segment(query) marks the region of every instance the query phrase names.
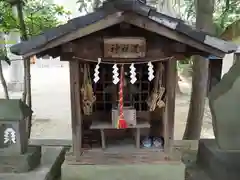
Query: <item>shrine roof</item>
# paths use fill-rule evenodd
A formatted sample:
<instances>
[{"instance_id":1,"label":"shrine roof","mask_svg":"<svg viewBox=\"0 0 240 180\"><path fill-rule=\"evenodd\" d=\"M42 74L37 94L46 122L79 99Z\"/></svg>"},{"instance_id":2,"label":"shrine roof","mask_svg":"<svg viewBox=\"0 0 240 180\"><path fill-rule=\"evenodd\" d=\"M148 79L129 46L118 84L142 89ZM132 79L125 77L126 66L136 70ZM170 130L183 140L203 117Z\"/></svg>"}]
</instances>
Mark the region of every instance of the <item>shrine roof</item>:
<instances>
[{"instance_id":1,"label":"shrine roof","mask_svg":"<svg viewBox=\"0 0 240 180\"><path fill-rule=\"evenodd\" d=\"M32 114L32 110L25 104L20 100L18 99L9 99L11 100L4 99L0 99L0 121L18 121L22 120L26 117L30 116Z\"/></svg>"},{"instance_id":2,"label":"shrine roof","mask_svg":"<svg viewBox=\"0 0 240 180\"><path fill-rule=\"evenodd\" d=\"M65 24L48 30L37 36L33 37L29 40L12 46L10 49L12 53L19 55L29 56L37 54L45 51L48 49L61 45L60 44L53 46L46 46L58 39L68 35L78 30L86 27L97 22L102 20L115 13L122 12L132 12L138 15L145 17L154 22L161 25L166 27L171 30L176 31L181 34L190 38L195 41L218 50L224 54L229 53L235 52L237 50L237 46L235 44L219 39L204 32L195 29L189 25L185 24L182 20L157 12L155 8L150 7L140 0L113 0L105 2L100 8L98 8L95 12L79 17L70 20ZM81 35L82 38L85 35Z\"/></svg>"}]
</instances>

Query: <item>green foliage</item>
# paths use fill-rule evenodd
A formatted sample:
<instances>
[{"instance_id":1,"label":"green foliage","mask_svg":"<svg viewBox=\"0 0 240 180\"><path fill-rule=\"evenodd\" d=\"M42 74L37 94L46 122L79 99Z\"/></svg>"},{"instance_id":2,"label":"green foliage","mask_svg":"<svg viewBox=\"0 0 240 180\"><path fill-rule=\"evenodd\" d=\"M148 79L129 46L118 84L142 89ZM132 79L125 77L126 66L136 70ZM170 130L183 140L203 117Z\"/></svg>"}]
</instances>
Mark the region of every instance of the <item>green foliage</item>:
<instances>
[{"instance_id":1,"label":"green foliage","mask_svg":"<svg viewBox=\"0 0 240 180\"><path fill-rule=\"evenodd\" d=\"M55 27L60 24L63 23L57 18L63 16L67 16L71 13L66 11L65 11L63 6L48 3L46 0L26 0L28 1L24 3L24 8L23 8L26 27L28 36L33 36L39 34L43 31L50 28ZM19 25L18 21L14 16L13 14L11 5L4 0L0 0L0 10L1 8L0 17L0 31L3 32L8 32L12 29L19 29Z\"/></svg>"},{"instance_id":2,"label":"green foliage","mask_svg":"<svg viewBox=\"0 0 240 180\"><path fill-rule=\"evenodd\" d=\"M29 0L28 1L28 3L24 6L25 20L26 25L27 29L27 33L31 36L39 34L43 31L50 28L55 27L60 24L63 23L57 19L60 16L66 16L70 14L70 12L65 11L63 6L61 6L54 4L50 4L45 1Z\"/></svg>"},{"instance_id":3,"label":"green foliage","mask_svg":"<svg viewBox=\"0 0 240 180\"><path fill-rule=\"evenodd\" d=\"M0 31L3 32L9 32L9 30L15 28L19 28L16 24L16 20L13 16L12 10L10 4L5 1L1 0L0 3L0 10L1 8L0 15Z\"/></svg>"},{"instance_id":4,"label":"green foliage","mask_svg":"<svg viewBox=\"0 0 240 180\"><path fill-rule=\"evenodd\" d=\"M100 7L100 5L106 0L78 0L77 2L79 5L79 11L82 12L88 13L93 12L96 8Z\"/></svg>"},{"instance_id":5,"label":"green foliage","mask_svg":"<svg viewBox=\"0 0 240 180\"><path fill-rule=\"evenodd\" d=\"M30 36L38 35L39 34L43 31L50 28L55 27L63 22L59 21L58 17L71 15L70 14L70 12L65 11L63 6L60 6L55 4L51 4L44 0L26 0L24 3L23 12L24 10L24 19L26 26L27 35ZM14 17L13 11L11 6L8 2L7 0L0 0L0 32L8 33L9 31L13 29L18 29L20 32L20 28L18 19ZM7 58L6 48L2 48L4 49L0 49L0 60L4 60L5 61L10 65L10 61L8 57Z\"/></svg>"},{"instance_id":6,"label":"green foliage","mask_svg":"<svg viewBox=\"0 0 240 180\"><path fill-rule=\"evenodd\" d=\"M234 22L240 19L240 1L236 0L219 0L216 6L216 10L214 14L214 21L217 28L217 35L220 35L225 29L227 27Z\"/></svg>"},{"instance_id":7,"label":"green foliage","mask_svg":"<svg viewBox=\"0 0 240 180\"><path fill-rule=\"evenodd\" d=\"M220 35L225 29L228 26L234 22L240 19L240 1L238 0L216 0L214 16L214 22L216 29L216 35ZM184 0L183 11L184 13L182 14L185 14L184 19L193 23L195 22L196 15L194 3L194 0Z\"/></svg>"}]
</instances>

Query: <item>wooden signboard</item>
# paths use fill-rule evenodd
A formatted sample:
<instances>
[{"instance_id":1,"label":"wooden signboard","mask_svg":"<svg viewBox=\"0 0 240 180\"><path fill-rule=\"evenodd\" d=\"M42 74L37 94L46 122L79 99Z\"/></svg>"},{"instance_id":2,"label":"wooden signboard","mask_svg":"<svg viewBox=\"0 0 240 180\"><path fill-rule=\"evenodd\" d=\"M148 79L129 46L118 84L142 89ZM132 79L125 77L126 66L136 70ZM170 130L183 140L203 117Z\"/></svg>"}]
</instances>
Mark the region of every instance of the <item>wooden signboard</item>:
<instances>
[{"instance_id":1,"label":"wooden signboard","mask_svg":"<svg viewBox=\"0 0 240 180\"><path fill-rule=\"evenodd\" d=\"M145 38L139 37L120 37L116 38L105 38L104 41L104 57L107 58L144 58L146 54L146 42Z\"/></svg>"}]
</instances>

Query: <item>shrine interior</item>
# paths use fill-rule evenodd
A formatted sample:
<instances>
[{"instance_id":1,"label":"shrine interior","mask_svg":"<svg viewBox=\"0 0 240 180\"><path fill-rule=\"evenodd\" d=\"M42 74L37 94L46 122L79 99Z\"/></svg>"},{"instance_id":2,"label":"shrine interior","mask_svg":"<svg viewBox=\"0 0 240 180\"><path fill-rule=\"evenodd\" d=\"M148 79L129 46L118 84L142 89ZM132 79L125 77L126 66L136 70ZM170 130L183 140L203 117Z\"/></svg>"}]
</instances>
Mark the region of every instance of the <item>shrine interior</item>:
<instances>
[{"instance_id":1,"label":"shrine interior","mask_svg":"<svg viewBox=\"0 0 240 180\"><path fill-rule=\"evenodd\" d=\"M133 84L130 83L129 65L124 65L125 73L124 71L125 77L124 78L125 84L123 92L124 96L124 107L127 107L136 109L137 113L136 121L146 122L150 123L150 128L143 128L141 131L141 141L147 138L161 138L163 141L162 126L162 119L160 109L155 109L157 110L149 113L149 107L147 101L150 96L154 86L154 81L150 82L148 79L148 66L145 64L140 64L135 66L136 70L136 75L137 81ZM101 147L101 143L100 134L99 130L91 130L90 126L96 121L100 121L99 124L106 122L110 124L112 121L111 116L112 108L118 108L118 92L119 90L118 85L113 84L112 79L112 70L112 65L105 65L100 67L100 80L95 84L93 84L94 95L96 96L96 100L92 108L93 112L92 115L85 115L83 119L83 147L88 148L94 148ZM108 147L128 145L129 146L134 146L134 129L123 129L119 130L113 129L106 129L105 134ZM95 65L90 65L90 74L94 74ZM165 80L163 75L162 78L162 87L165 87ZM154 67L158 65L155 62Z\"/></svg>"}]
</instances>

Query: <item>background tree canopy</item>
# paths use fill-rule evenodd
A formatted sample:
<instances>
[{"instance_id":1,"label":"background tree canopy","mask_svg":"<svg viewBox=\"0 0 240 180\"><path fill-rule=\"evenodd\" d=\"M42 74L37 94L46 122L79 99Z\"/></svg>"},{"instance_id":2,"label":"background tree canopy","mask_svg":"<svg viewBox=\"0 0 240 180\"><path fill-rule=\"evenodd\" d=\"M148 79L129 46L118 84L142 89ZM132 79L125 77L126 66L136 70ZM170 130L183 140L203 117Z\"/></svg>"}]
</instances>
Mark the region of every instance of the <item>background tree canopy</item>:
<instances>
[{"instance_id":1,"label":"background tree canopy","mask_svg":"<svg viewBox=\"0 0 240 180\"><path fill-rule=\"evenodd\" d=\"M64 8L65 7L54 4L52 4L45 0L27 0L27 3L24 4L23 9L24 15L24 19L28 36L33 36L39 34L43 31L50 28L55 27L63 22L59 20L59 17L66 17L71 14L70 13L70 12L64 10ZM12 29L20 29L18 21L14 16L11 5L5 0L0 0L0 10L1 8L0 17L0 31L3 32L8 32Z\"/></svg>"},{"instance_id":2,"label":"background tree canopy","mask_svg":"<svg viewBox=\"0 0 240 180\"><path fill-rule=\"evenodd\" d=\"M234 22L240 19L240 1L238 0L215 0L215 10L213 16L213 18L214 24L216 28L215 35L220 36L218 35L222 34L227 27ZM194 24L196 17L195 7L194 0L184 0L184 4L182 5L184 17L184 19L189 21L193 23Z\"/></svg>"},{"instance_id":3,"label":"background tree canopy","mask_svg":"<svg viewBox=\"0 0 240 180\"><path fill-rule=\"evenodd\" d=\"M238 0L215 0L215 10L213 18L214 22L216 28L215 35L220 36L218 35L222 34L226 27L227 27L234 22L240 19L240 1ZM173 9L179 9L180 11L180 18L184 20L188 23L194 26L195 26L196 17L195 4L195 0L169 0L167 1L171 1ZM93 10L101 5L104 0L78 0L79 7L79 11L88 13L93 11ZM155 7L164 2L166 0L147 0L148 4Z\"/></svg>"}]
</instances>

